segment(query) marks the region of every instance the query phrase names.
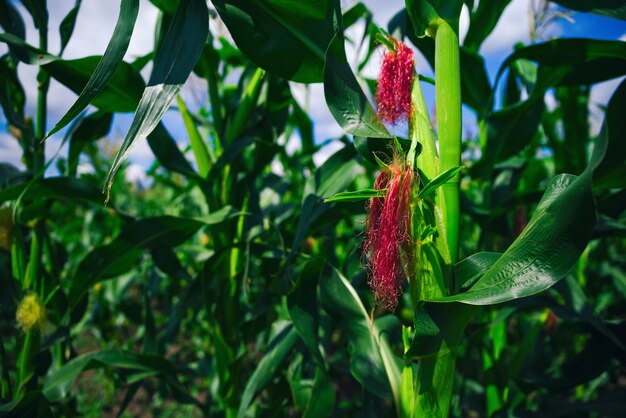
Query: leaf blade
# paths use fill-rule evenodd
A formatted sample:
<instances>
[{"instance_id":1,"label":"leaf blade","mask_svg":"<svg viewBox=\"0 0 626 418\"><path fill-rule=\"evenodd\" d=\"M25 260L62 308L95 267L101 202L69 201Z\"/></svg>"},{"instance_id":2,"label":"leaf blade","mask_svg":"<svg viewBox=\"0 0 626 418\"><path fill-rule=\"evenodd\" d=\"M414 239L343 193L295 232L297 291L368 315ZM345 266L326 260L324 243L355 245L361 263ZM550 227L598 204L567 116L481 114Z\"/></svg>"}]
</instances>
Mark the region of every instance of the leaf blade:
<instances>
[{"instance_id":1,"label":"leaf blade","mask_svg":"<svg viewBox=\"0 0 626 418\"><path fill-rule=\"evenodd\" d=\"M161 44L148 85L143 94L140 101L130 128L116 156L105 181L105 189L110 190L114 177L121 165L137 142L147 137L155 128L171 102L178 93L201 55L208 32L208 10L205 2L201 0L182 0L179 5L166 35Z\"/></svg>"},{"instance_id":2,"label":"leaf blade","mask_svg":"<svg viewBox=\"0 0 626 418\"><path fill-rule=\"evenodd\" d=\"M114 73L126 53L133 31L138 14L139 6L139 0L122 0L118 19L113 34L101 59L92 75L77 99L71 107L47 135L44 139L49 137L64 127L83 111L103 89Z\"/></svg>"}]
</instances>

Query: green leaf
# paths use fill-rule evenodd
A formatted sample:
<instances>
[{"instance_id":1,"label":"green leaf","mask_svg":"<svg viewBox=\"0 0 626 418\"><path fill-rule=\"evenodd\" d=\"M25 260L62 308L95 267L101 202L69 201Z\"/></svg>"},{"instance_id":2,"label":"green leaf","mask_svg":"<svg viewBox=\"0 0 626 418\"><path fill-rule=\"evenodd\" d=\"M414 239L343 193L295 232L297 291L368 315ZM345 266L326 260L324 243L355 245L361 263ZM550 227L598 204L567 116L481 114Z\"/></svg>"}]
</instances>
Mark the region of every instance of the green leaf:
<instances>
[{"instance_id":1,"label":"green leaf","mask_svg":"<svg viewBox=\"0 0 626 418\"><path fill-rule=\"evenodd\" d=\"M445 305L429 303L420 303L415 309L413 318L415 333L408 349L404 355L404 360L411 361L419 360L431 357L437 354L443 354L440 349L444 348L450 351L456 349L463 334L464 329L475 309L465 304L458 303L450 305Z\"/></svg>"},{"instance_id":2,"label":"green leaf","mask_svg":"<svg viewBox=\"0 0 626 418\"><path fill-rule=\"evenodd\" d=\"M180 0L150 0L151 4L152 3L161 10L170 14L174 14L178 5Z\"/></svg>"},{"instance_id":3,"label":"green leaf","mask_svg":"<svg viewBox=\"0 0 626 418\"><path fill-rule=\"evenodd\" d=\"M490 104L491 84L486 70L484 57L461 46L460 51L460 64L462 69L461 76L461 93L463 102L477 112L480 117L485 114L490 110L491 102Z\"/></svg>"},{"instance_id":4,"label":"green leaf","mask_svg":"<svg viewBox=\"0 0 626 418\"><path fill-rule=\"evenodd\" d=\"M179 149L175 141L171 136L162 123L159 123L148 137L148 143L153 153L160 164L171 171L179 173L191 178L199 179L198 173L194 169Z\"/></svg>"},{"instance_id":5,"label":"green leaf","mask_svg":"<svg viewBox=\"0 0 626 418\"><path fill-rule=\"evenodd\" d=\"M609 149L614 145L605 131L597 140L590 160L584 172L578 177L564 174L553 178L537 207L533 216L526 228L490 269L465 292L433 301L440 302L456 301L479 305L499 303L531 295L545 290L564 277L576 262L587 245L597 219L595 203L591 192L592 182L595 173L601 167ZM615 121L618 113L607 113L606 127L611 120Z\"/></svg>"},{"instance_id":6,"label":"green leaf","mask_svg":"<svg viewBox=\"0 0 626 418\"><path fill-rule=\"evenodd\" d=\"M67 165L68 175L74 176L79 162L80 154L86 145L106 136L110 130L113 118L112 113L96 112L76 121L70 128L68 133L70 137L69 142L69 147Z\"/></svg>"},{"instance_id":7,"label":"green leaf","mask_svg":"<svg viewBox=\"0 0 626 418\"><path fill-rule=\"evenodd\" d=\"M331 274L323 275L320 279L320 294L324 309L340 323L347 334L350 354L350 366L352 374L368 391L375 395L388 399L393 399L398 407L400 403L401 368L398 357L392 352L384 336L372 321L351 284L337 270L332 269Z\"/></svg>"},{"instance_id":8,"label":"green leaf","mask_svg":"<svg viewBox=\"0 0 626 418\"><path fill-rule=\"evenodd\" d=\"M183 218L168 216L140 219L124 229L111 243L93 250L82 260L74 277L70 288L68 300L71 308L75 308L82 297L90 287L102 280L114 277L126 272L136 266L135 262L142 250L160 247L174 247L186 241L204 225L214 225L239 215L232 207L225 207L213 213L199 218Z\"/></svg>"},{"instance_id":9,"label":"green leaf","mask_svg":"<svg viewBox=\"0 0 626 418\"><path fill-rule=\"evenodd\" d=\"M78 15L79 10L83 0L76 0L74 6L67 14L63 19L59 27L59 32L61 43L61 48L59 54L60 57L63 53L73 33L75 27L76 19Z\"/></svg>"},{"instance_id":10,"label":"green leaf","mask_svg":"<svg viewBox=\"0 0 626 418\"><path fill-rule=\"evenodd\" d=\"M21 2L26 8L31 15L36 28L44 32L47 32L49 14L46 6L47 0L22 0Z\"/></svg>"},{"instance_id":11,"label":"green leaf","mask_svg":"<svg viewBox=\"0 0 626 418\"><path fill-rule=\"evenodd\" d=\"M44 383L43 392L49 401L58 402L68 395L73 384L80 374L89 369L99 367L103 365L112 368L140 372L142 378L153 376L159 377L165 381L171 389L178 391L182 390L174 374L175 366L161 357L149 355L142 355L131 352L109 349L76 357L48 376Z\"/></svg>"},{"instance_id":12,"label":"green leaf","mask_svg":"<svg viewBox=\"0 0 626 418\"><path fill-rule=\"evenodd\" d=\"M310 176L305 187L305 199L308 194L314 194L322 198L329 198L346 189L363 170L355 159L356 152L350 147L344 147L329 158L321 166L316 169L314 174Z\"/></svg>"},{"instance_id":13,"label":"green leaf","mask_svg":"<svg viewBox=\"0 0 626 418\"><path fill-rule=\"evenodd\" d=\"M356 154L353 148L349 147L344 147L331 156L324 164L316 169L314 174L307 179L296 234L293 241L290 260L298 254L298 250L305 238L310 226L331 206L323 204L323 199L330 197L347 188L362 170L358 162L355 158Z\"/></svg>"},{"instance_id":14,"label":"green leaf","mask_svg":"<svg viewBox=\"0 0 626 418\"><path fill-rule=\"evenodd\" d=\"M344 38L338 33L331 41L326 53L326 65L324 71L324 91L327 105L340 126L348 133L359 137L392 138L385 126L381 123L368 99L363 92L347 61L344 46Z\"/></svg>"},{"instance_id":15,"label":"green leaf","mask_svg":"<svg viewBox=\"0 0 626 418\"><path fill-rule=\"evenodd\" d=\"M626 119L623 115L623 112L626 107L626 82L624 79L611 98L606 111L605 122L602 129L601 136L605 136L608 143L608 148L603 160L594 173L594 187L603 188L626 188Z\"/></svg>"},{"instance_id":16,"label":"green leaf","mask_svg":"<svg viewBox=\"0 0 626 418\"><path fill-rule=\"evenodd\" d=\"M2 107L7 121L17 127L24 128L26 125L24 121L24 109L26 98L24 90L18 76L17 66L9 56L0 57L0 104Z\"/></svg>"},{"instance_id":17,"label":"green leaf","mask_svg":"<svg viewBox=\"0 0 626 418\"><path fill-rule=\"evenodd\" d=\"M454 267L455 288L457 293L473 285L477 279L481 277L485 272L493 266L497 260L501 257L502 253L490 252L478 252L458 262Z\"/></svg>"},{"instance_id":18,"label":"green leaf","mask_svg":"<svg viewBox=\"0 0 626 418\"><path fill-rule=\"evenodd\" d=\"M6 32L14 35L20 39L25 39L26 31L23 19L11 0L0 0L0 26L2 26Z\"/></svg>"},{"instance_id":19,"label":"green leaf","mask_svg":"<svg viewBox=\"0 0 626 418\"><path fill-rule=\"evenodd\" d=\"M5 417L27 417L50 418L54 417L47 399L40 391L29 391L22 396L15 398L12 402L5 403L0 406L0 416Z\"/></svg>"},{"instance_id":20,"label":"green leaf","mask_svg":"<svg viewBox=\"0 0 626 418\"><path fill-rule=\"evenodd\" d=\"M530 97L536 99L542 98L546 88L567 85L585 85L603 81L626 74L626 42L577 38L569 39L557 39L538 44L531 45L517 50L506 58L499 70L496 80L496 85L506 68L519 59L524 59L536 62L540 65L537 77L537 84Z\"/></svg>"},{"instance_id":21,"label":"green leaf","mask_svg":"<svg viewBox=\"0 0 626 418\"><path fill-rule=\"evenodd\" d=\"M117 154L105 181L105 189L110 190L115 174L136 143L149 135L158 124L162 116L168 108L170 103L180 90L199 58L204 46L208 33L208 10L206 4L203 0L182 0L175 14L165 37L161 43L159 51L155 59L152 73L148 85L144 91L138 106L131 126Z\"/></svg>"},{"instance_id":22,"label":"green leaf","mask_svg":"<svg viewBox=\"0 0 626 418\"><path fill-rule=\"evenodd\" d=\"M50 54L40 49L30 45L20 38L10 33L0 33L0 41L9 45L13 54L21 61L27 64L36 65L42 65L59 59L59 57Z\"/></svg>"},{"instance_id":23,"label":"green leaf","mask_svg":"<svg viewBox=\"0 0 626 418\"><path fill-rule=\"evenodd\" d=\"M35 198L38 200L45 199L56 199L65 198L75 200L85 200L95 202L101 204L102 200L102 196L99 190L94 184L81 179L64 177L53 177L49 178L41 179L28 183L22 183L0 190L0 203L13 200Z\"/></svg>"},{"instance_id":24,"label":"green leaf","mask_svg":"<svg viewBox=\"0 0 626 418\"><path fill-rule=\"evenodd\" d=\"M466 167L460 166L451 168L442 173L435 178L430 181L419 191L418 196L419 198L424 199L430 195L440 187L453 179L459 173Z\"/></svg>"},{"instance_id":25,"label":"green leaf","mask_svg":"<svg viewBox=\"0 0 626 418\"><path fill-rule=\"evenodd\" d=\"M439 19L445 20L458 35L459 23L459 19L463 2L460 0L406 0L405 3L407 11L413 25L416 37L422 37L427 34L434 38L433 26L436 26Z\"/></svg>"},{"instance_id":26,"label":"green leaf","mask_svg":"<svg viewBox=\"0 0 626 418\"><path fill-rule=\"evenodd\" d=\"M193 119L180 95L177 98L179 110L183 119L190 141L192 150L194 154L199 173L201 177L206 177L209 172L212 158L209 153L208 148L198 130Z\"/></svg>"},{"instance_id":27,"label":"green leaf","mask_svg":"<svg viewBox=\"0 0 626 418\"><path fill-rule=\"evenodd\" d=\"M368 161L382 169L386 164L386 162L392 161L395 146L394 142L397 139L400 143L404 153L406 153L410 150L411 144L410 140L401 138L366 138L358 136L354 136L354 146L359 154ZM417 154L421 154L422 146L418 142Z\"/></svg>"},{"instance_id":28,"label":"green leaf","mask_svg":"<svg viewBox=\"0 0 626 418\"><path fill-rule=\"evenodd\" d=\"M487 1L479 2L478 6L475 12L471 13L469 29L464 40L464 45L472 50L477 51L482 43L491 33L495 27L504 10L509 5L511 0L501 0L499 1Z\"/></svg>"},{"instance_id":29,"label":"green leaf","mask_svg":"<svg viewBox=\"0 0 626 418\"><path fill-rule=\"evenodd\" d=\"M588 13L592 13L617 19L626 20L626 4L621 0L596 0L592 1L584 0L550 0L557 3L564 7L571 9Z\"/></svg>"},{"instance_id":30,"label":"green leaf","mask_svg":"<svg viewBox=\"0 0 626 418\"><path fill-rule=\"evenodd\" d=\"M298 334L292 326L288 324L269 344L268 350L248 381L242 395L238 413L238 418L243 418L258 391L264 388L269 382L276 372L280 370L280 366L298 340Z\"/></svg>"},{"instance_id":31,"label":"green leaf","mask_svg":"<svg viewBox=\"0 0 626 418\"><path fill-rule=\"evenodd\" d=\"M461 94L463 103L469 106L477 112L479 116L486 114L491 108L491 86L488 75L486 70L484 57L471 49L466 47L459 47L460 59L462 71L461 74ZM433 38L428 37L418 38L414 33L408 20L407 12L404 10L395 15L388 25L391 32L399 32L396 36L407 36L411 42L420 50L429 63L430 67L434 69L434 59L435 43ZM425 81L425 77L420 75L420 80ZM430 81L432 85L435 81Z\"/></svg>"},{"instance_id":32,"label":"green leaf","mask_svg":"<svg viewBox=\"0 0 626 418\"><path fill-rule=\"evenodd\" d=\"M129 63L123 62L118 65L113 74L105 85L100 87L99 94L90 102L97 108L106 112L133 112L138 104L145 84L139 73ZM99 55L72 60L56 60L43 66L44 70L61 83L77 94L81 94L85 89L90 77L97 69L102 59ZM83 107L77 114L85 108Z\"/></svg>"},{"instance_id":33,"label":"green leaf","mask_svg":"<svg viewBox=\"0 0 626 418\"><path fill-rule=\"evenodd\" d=\"M524 231L484 275L472 286L466 292L434 301L439 302L459 301L465 303L480 305L499 303L531 295L545 290L564 277L576 262L587 244L596 219L595 206L591 192L590 174L584 174L577 178L571 175L560 175L552 179L532 218Z\"/></svg>"},{"instance_id":34,"label":"green leaf","mask_svg":"<svg viewBox=\"0 0 626 418\"><path fill-rule=\"evenodd\" d=\"M315 378L309 402L302 418L320 418L329 417L332 413L335 401L335 391L333 383L322 369L318 367L316 371Z\"/></svg>"},{"instance_id":35,"label":"green leaf","mask_svg":"<svg viewBox=\"0 0 626 418\"><path fill-rule=\"evenodd\" d=\"M291 319L296 330L318 363L320 368L327 369L324 358L319 348L319 337L318 333L319 321L319 312L317 297L317 290L319 278L324 266L324 259L313 259L302 266L298 279L294 287L290 292L287 299L287 305Z\"/></svg>"},{"instance_id":36,"label":"green leaf","mask_svg":"<svg viewBox=\"0 0 626 418\"><path fill-rule=\"evenodd\" d=\"M497 163L502 161L516 154L522 150L529 144L536 134L544 108L544 102L541 100L528 100L489 114L486 121L487 127L487 142L484 148L484 155L482 159L478 164L479 167L492 167Z\"/></svg>"},{"instance_id":37,"label":"green leaf","mask_svg":"<svg viewBox=\"0 0 626 418\"><path fill-rule=\"evenodd\" d=\"M127 51L138 14L139 4L139 0L122 0L118 20L111 39L106 49L104 54L75 102L61 119L46 136L46 138L54 134L64 127L83 111L104 89L107 83L113 76ZM75 13L78 13L79 2L75 9ZM73 22L71 26L73 29Z\"/></svg>"},{"instance_id":38,"label":"green leaf","mask_svg":"<svg viewBox=\"0 0 626 418\"><path fill-rule=\"evenodd\" d=\"M271 73L290 80L306 83L323 82L324 60L324 53L338 26L337 20L341 18L340 3L336 0L319 0L315 1L285 0L215 0L213 3L240 50L257 65Z\"/></svg>"},{"instance_id":39,"label":"green leaf","mask_svg":"<svg viewBox=\"0 0 626 418\"><path fill-rule=\"evenodd\" d=\"M345 201L352 202L356 201L367 200L376 197L384 197L386 193L386 189L377 190L373 189L361 189L363 190L345 192L341 192L337 194L330 198L325 199L324 202L326 203L338 201Z\"/></svg>"}]
</instances>

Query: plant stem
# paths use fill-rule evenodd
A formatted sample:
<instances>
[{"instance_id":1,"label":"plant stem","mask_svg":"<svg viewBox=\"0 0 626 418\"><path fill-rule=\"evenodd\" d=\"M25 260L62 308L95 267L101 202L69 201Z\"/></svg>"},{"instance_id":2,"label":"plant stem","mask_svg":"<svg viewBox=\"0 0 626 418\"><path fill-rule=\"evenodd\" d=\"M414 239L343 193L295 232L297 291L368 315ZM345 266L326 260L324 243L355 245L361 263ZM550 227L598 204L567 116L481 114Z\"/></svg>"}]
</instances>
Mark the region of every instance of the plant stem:
<instances>
[{"instance_id":1,"label":"plant stem","mask_svg":"<svg viewBox=\"0 0 626 418\"><path fill-rule=\"evenodd\" d=\"M435 140L430 122L428 111L421 89L419 78L416 76L413 84L412 95L413 113L409 122L409 136L413 142L419 141L422 146L422 150L420 154L416 159L416 164L428 178L430 181L439 174L439 159L437 153ZM414 155L410 151L409 156L409 163L413 162Z\"/></svg>"},{"instance_id":2,"label":"plant stem","mask_svg":"<svg viewBox=\"0 0 626 418\"><path fill-rule=\"evenodd\" d=\"M437 28L435 38L435 85L439 143L440 147L440 168L441 172L460 165L461 133L462 126L461 103L460 76L459 42L458 35L446 21L440 21ZM458 260L459 248L460 203L459 192L459 175L443 186L445 209L443 217L452 264Z\"/></svg>"},{"instance_id":3,"label":"plant stem","mask_svg":"<svg viewBox=\"0 0 626 418\"><path fill-rule=\"evenodd\" d=\"M215 156L211 154L210 148L205 143L197 128L191 115L189 112L185 103L179 94L177 98L178 107L190 140L191 147L195 158L199 173L201 177L206 178L212 165L215 160Z\"/></svg>"},{"instance_id":4,"label":"plant stem","mask_svg":"<svg viewBox=\"0 0 626 418\"><path fill-rule=\"evenodd\" d=\"M448 417L451 404L456 357L456 351L451 349L444 343L438 352L432 357L420 360L417 376L418 387L415 392L419 394L415 399L414 408L414 417L434 417L443 418Z\"/></svg>"},{"instance_id":5,"label":"plant stem","mask_svg":"<svg viewBox=\"0 0 626 418\"><path fill-rule=\"evenodd\" d=\"M39 69L37 76L38 86L38 94L36 116L35 134L33 140L33 176L36 176L43 169L45 162L45 142L42 142L45 137L46 132L47 112L47 97L50 81L50 77L43 69ZM47 32L46 28L41 28L39 32L39 46L43 51L47 51Z\"/></svg>"}]
</instances>

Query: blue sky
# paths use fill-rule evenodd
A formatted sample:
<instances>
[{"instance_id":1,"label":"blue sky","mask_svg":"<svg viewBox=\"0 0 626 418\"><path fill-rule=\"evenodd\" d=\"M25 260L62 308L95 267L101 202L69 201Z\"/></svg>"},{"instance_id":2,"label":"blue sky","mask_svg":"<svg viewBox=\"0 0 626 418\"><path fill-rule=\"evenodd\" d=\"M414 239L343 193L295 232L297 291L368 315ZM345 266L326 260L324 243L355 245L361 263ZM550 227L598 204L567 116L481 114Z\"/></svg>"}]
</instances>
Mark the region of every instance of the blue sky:
<instances>
[{"instance_id":1,"label":"blue sky","mask_svg":"<svg viewBox=\"0 0 626 418\"><path fill-rule=\"evenodd\" d=\"M84 0L78 18L74 34L64 54L64 58L73 59L103 52L113 30L119 9L117 1ZM513 0L507 8L492 34L486 39L480 51L486 58L488 71L492 81L501 63L511 51L516 42L530 42L528 9L530 0ZM553 24L545 34L549 36L566 37L586 37L600 39L626 39L626 22L589 14L575 13L569 17L574 21L562 19ZM309 86L307 94L304 86L293 83L292 89L297 99L307 107L313 120L316 140L320 142L340 136L342 131L330 114L325 104L321 84ZM156 8L146 0L141 0L138 22L126 58L131 60L152 50L153 44L153 30L158 14ZM53 81L49 97L49 130L75 100L75 95L63 86ZM56 28L65 15L74 5L74 0L55 0L49 2L50 14L50 50L54 53L58 51L59 39ZM144 141L134 149L130 159L131 165L127 172L127 178L142 179L145 169L154 161L148 145ZM362 0L374 13L376 23L385 27L389 19L404 6L403 0ZM6 123L4 116L0 114L0 162L8 162L21 166L19 160L21 153L16 141L6 133ZM597 111L598 106L606 103L620 80L612 80L597 85L592 89L591 107L596 119L591 125L596 130L601 120L601 112ZM36 100L36 68L20 64L20 75L27 93L27 114L33 114ZM183 91L183 95L192 109L201 105L206 98L204 81L191 77ZM179 115L173 111L167 113L164 120L168 128L177 139L181 147L185 147L188 141ZM132 114L116 115L114 126L110 136L111 144L120 144L132 119ZM47 142L47 157L51 156L57 150L63 135L62 131ZM380 62L379 53L365 69L364 75L375 78ZM461 18L460 29L462 40L467 30L470 13L464 8ZM32 23L27 19L27 40L35 46L37 37ZM464 111L464 122L466 130L472 130L476 122L471 112ZM418 55L418 71L426 75L433 75L424 60ZM316 160L321 163L337 146L331 145L317 155ZM426 100L430 108L434 107L433 89L425 85ZM358 36L363 27L356 26L349 34ZM213 30L224 31L224 27L212 24ZM7 47L0 43L0 54L6 53ZM297 139L291 139L290 146L297 147ZM345 0L341 2L346 7L354 2ZM61 155L66 154L67 150L62 148ZM16 3L17 7L23 10L21 4ZM348 50L349 55L356 52Z\"/></svg>"}]
</instances>

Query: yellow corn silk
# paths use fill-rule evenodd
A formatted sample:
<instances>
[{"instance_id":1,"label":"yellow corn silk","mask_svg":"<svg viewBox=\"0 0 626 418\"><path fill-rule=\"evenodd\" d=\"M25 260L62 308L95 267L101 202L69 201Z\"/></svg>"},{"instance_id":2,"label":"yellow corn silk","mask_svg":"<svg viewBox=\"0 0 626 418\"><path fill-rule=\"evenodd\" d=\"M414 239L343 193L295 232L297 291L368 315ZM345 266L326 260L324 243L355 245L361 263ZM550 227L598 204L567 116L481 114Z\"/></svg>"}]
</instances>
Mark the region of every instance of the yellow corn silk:
<instances>
[{"instance_id":1,"label":"yellow corn silk","mask_svg":"<svg viewBox=\"0 0 626 418\"><path fill-rule=\"evenodd\" d=\"M0 248L5 250L10 251L11 246L11 242L14 224L13 223L11 209L9 208L2 208L0 211Z\"/></svg>"},{"instance_id":2,"label":"yellow corn silk","mask_svg":"<svg viewBox=\"0 0 626 418\"><path fill-rule=\"evenodd\" d=\"M16 313L16 320L18 325L25 333L33 330L42 330L46 317L45 308L39 297L35 294L27 294L19 304Z\"/></svg>"}]
</instances>

